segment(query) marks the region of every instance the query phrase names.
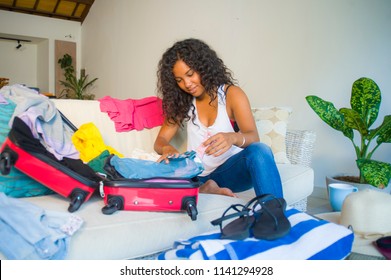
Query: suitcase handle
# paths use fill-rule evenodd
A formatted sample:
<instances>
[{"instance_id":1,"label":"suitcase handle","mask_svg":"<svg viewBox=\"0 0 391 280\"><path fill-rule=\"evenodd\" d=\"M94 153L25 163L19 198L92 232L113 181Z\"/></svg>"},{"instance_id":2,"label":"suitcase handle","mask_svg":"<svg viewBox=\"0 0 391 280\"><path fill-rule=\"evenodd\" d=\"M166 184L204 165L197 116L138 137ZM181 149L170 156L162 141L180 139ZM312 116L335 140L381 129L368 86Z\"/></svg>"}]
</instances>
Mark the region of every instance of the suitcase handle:
<instances>
[{"instance_id":1,"label":"suitcase handle","mask_svg":"<svg viewBox=\"0 0 391 280\"><path fill-rule=\"evenodd\" d=\"M65 123L75 132L78 130L76 126L64 115L61 111L57 109L60 114L63 121Z\"/></svg>"}]
</instances>

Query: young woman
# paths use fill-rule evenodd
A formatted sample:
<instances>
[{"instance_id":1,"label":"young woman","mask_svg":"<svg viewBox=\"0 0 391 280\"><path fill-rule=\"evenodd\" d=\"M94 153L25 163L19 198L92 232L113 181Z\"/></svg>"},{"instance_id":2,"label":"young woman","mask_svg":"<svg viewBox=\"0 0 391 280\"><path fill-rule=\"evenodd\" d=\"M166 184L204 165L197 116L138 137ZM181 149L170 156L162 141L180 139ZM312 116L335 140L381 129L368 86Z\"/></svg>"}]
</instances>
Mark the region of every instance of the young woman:
<instances>
[{"instance_id":1,"label":"young woman","mask_svg":"<svg viewBox=\"0 0 391 280\"><path fill-rule=\"evenodd\" d=\"M256 195L268 193L279 197L283 197L281 182L271 149L260 141L248 98L241 88L236 85L231 73L214 51L205 42L195 39L187 39L176 43L164 53L158 65L158 94L162 97L165 120L154 143L154 150L161 155L159 162L168 160L168 156L179 156L179 151L169 143L180 128L187 124L187 149L196 151L203 163L205 170L198 176L203 184L200 188L200 192L235 196L235 193L254 187ZM235 132L233 123L237 124L239 131Z\"/></svg>"}]
</instances>

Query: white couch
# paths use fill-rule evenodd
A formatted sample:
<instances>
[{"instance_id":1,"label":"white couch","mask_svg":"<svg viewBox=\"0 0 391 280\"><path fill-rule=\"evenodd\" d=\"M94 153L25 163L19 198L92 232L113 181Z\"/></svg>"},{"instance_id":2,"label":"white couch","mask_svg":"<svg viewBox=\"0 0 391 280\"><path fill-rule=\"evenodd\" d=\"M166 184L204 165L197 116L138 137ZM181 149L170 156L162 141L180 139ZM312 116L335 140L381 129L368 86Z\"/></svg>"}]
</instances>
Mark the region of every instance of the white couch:
<instances>
[{"instance_id":1,"label":"white couch","mask_svg":"<svg viewBox=\"0 0 391 280\"><path fill-rule=\"evenodd\" d=\"M152 212L118 211L111 215L105 215L100 211L104 205L103 199L97 194L81 206L74 214L80 216L84 221L82 228L72 237L67 259L132 259L147 256L170 248L176 240L183 239L216 229L209 221L220 217L226 208L235 203L245 203L255 195L252 189L238 194L238 198L207 194L199 194L197 207L198 213L196 221L192 221L185 212ZM123 132L119 133L115 131L114 124L106 114L101 112L99 108L99 101L87 101L58 99L54 100L58 109L77 127L85 123L92 122L97 126L102 134L104 142L126 156L130 155L136 148L149 152L153 152L153 143L159 128L147 129L140 131ZM314 173L310 165L312 146L314 142L314 133L307 131L289 131L287 135L287 151L291 164L277 164L283 183L283 190L285 198L288 204L304 211L306 210L306 200L313 190ZM69 205L69 200L56 194L41 197L21 198L47 210L66 211ZM180 149L184 149L184 140L181 136L174 140ZM0 259L5 257L0 254Z\"/></svg>"}]
</instances>

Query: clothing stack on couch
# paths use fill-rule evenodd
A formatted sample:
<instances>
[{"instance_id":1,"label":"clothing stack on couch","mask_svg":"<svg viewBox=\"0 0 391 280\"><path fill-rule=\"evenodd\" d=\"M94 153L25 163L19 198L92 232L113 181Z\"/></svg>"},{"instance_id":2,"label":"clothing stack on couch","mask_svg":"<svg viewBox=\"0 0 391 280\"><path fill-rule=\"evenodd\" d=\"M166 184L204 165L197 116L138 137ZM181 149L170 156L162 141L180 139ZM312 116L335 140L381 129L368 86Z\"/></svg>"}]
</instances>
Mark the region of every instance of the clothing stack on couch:
<instances>
[{"instance_id":1,"label":"clothing stack on couch","mask_svg":"<svg viewBox=\"0 0 391 280\"><path fill-rule=\"evenodd\" d=\"M104 206L103 200L98 191L73 214L83 221L82 225L69 239L69 247L63 257L67 259L131 259L143 257L173 248L174 242L180 240L187 239L216 229L210 222L219 217L231 205L237 203L245 203L255 196L254 190L249 190L242 193L237 193L238 197L231 197L209 194L199 194L197 205L198 213L196 221L190 220L186 212L177 212L118 211L112 215L104 215L101 210ZM101 133L104 143L119 152L125 157L133 158L136 153L139 158L153 156L153 144L160 126L139 130L135 129L123 132L118 132L115 124L106 111L102 112L99 100L47 99L59 110L78 128L87 123L93 123ZM315 138L313 132L308 131L288 130L283 136L286 154L286 158L282 157L284 162L277 162L283 185L284 197L289 207L293 207L301 211L306 211L306 200L313 190L314 175L313 170L310 166L310 156ZM40 193L45 195L17 198L20 202L31 203L45 214L54 212L68 214L69 199L56 194ZM265 108L269 129L273 124L274 119L270 119L270 115L277 116L281 115L281 107ZM175 144L182 152L186 151L185 138L181 135L175 139ZM259 124L259 130L265 122L257 116L256 120ZM273 145L273 139L270 135L269 139ZM6 127L3 122L0 127ZM6 86L0 91L7 90ZM0 258L6 258L3 254Z\"/></svg>"}]
</instances>

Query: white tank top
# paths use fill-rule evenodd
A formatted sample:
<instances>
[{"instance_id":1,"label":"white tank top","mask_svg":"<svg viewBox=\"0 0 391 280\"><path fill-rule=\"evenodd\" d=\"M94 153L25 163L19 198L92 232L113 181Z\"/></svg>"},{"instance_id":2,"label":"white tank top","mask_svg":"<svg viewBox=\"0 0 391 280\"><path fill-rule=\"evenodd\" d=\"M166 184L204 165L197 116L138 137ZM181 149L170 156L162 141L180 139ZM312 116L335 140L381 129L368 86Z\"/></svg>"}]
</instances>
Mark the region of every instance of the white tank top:
<instances>
[{"instance_id":1,"label":"white tank top","mask_svg":"<svg viewBox=\"0 0 391 280\"><path fill-rule=\"evenodd\" d=\"M207 138L219 132L234 132L234 131L226 110L226 97L224 91L224 84L218 88L217 94L218 102L217 116L213 125L207 127L199 121L195 98L193 100L193 104L195 107L195 115L194 124L191 119L187 124L187 149L196 151L203 163L204 167L204 171L199 176L204 176L208 175L233 155L241 151L242 149L234 145L226 152L218 157L206 155L204 155L200 146ZM192 115L191 109L189 114Z\"/></svg>"}]
</instances>

